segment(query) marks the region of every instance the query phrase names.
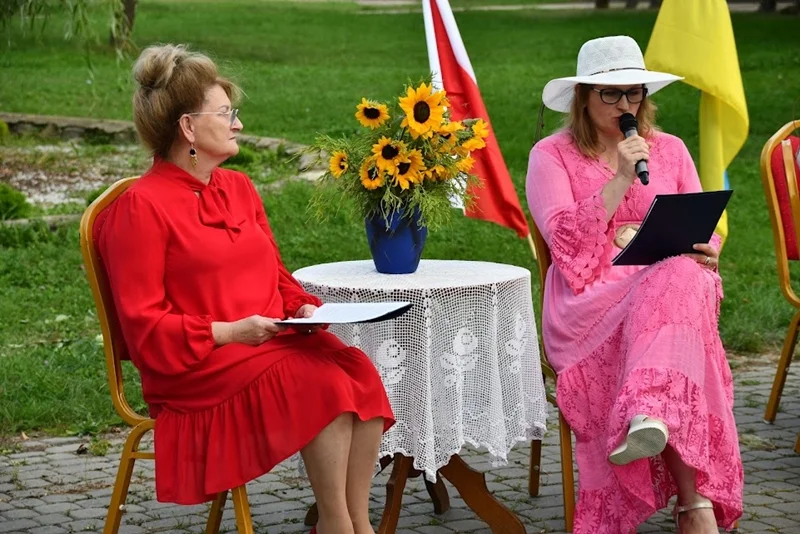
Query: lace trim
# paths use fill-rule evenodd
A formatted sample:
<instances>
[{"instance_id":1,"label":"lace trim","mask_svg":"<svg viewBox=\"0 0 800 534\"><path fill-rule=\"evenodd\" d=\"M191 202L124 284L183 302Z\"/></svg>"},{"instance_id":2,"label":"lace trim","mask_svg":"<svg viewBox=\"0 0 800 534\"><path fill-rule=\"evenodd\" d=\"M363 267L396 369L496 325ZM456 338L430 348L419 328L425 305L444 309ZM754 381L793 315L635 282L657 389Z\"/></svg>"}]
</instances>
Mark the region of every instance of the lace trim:
<instances>
[{"instance_id":1,"label":"lace trim","mask_svg":"<svg viewBox=\"0 0 800 534\"><path fill-rule=\"evenodd\" d=\"M551 252L553 260L575 293L581 293L587 285L600 278L610 266L610 253L612 246L612 229L610 221L606 221L607 212L604 206L602 197L599 193L591 197L576 203L575 207L564 212L561 216L553 235L551 246Z\"/></svg>"},{"instance_id":2,"label":"lace trim","mask_svg":"<svg viewBox=\"0 0 800 534\"><path fill-rule=\"evenodd\" d=\"M663 420L670 430L670 445L676 449L684 461L698 470L697 491L713 500L718 523L728 529L742 513L743 470L732 412L732 378L720 347L711 351L706 344L706 358L710 358L709 366L720 374L716 381L724 393L705 391L677 369L640 368L627 376L618 394L615 377L620 372L622 358L609 356L617 351L609 350L588 359L560 375L558 383L558 402L579 440L579 444L601 439L607 455L622 439L633 413L644 413ZM636 462L624 467L611 467L615 475L605 487L590 491L580 490L576 511L576 533L606 533L631 532L657 510L665 507L677 490L662 460L656 457L648 462ZM723 397L727 403L716 407L726 413L714 414L710 410L706 399Z\"/></svg>"}]
</instances>

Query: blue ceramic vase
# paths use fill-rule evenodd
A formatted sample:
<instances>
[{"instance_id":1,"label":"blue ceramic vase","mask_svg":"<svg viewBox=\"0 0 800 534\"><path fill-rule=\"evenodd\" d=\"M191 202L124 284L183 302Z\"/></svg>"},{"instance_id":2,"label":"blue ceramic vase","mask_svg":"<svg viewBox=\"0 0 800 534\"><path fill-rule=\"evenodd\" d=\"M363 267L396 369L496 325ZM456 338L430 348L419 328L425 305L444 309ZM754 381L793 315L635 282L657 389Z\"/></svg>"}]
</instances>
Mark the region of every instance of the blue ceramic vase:
<instances>
[{"instance_id":1,"label":"blue ceramic vase","mask_svg":"<svg viewBox=\"0 0 800 534\"><path fill-rule=\"evenodd\" d=\"M386 274L407 274L415 272L419 264L424 246L427 238L427 227L419 227L420 212L416 209L412 217L403 217L401 211L396 211L389 217L387 226L387 220L379 214L365 219L366 233L373 260L377 271Z\"/></svg>"}]
</instances>

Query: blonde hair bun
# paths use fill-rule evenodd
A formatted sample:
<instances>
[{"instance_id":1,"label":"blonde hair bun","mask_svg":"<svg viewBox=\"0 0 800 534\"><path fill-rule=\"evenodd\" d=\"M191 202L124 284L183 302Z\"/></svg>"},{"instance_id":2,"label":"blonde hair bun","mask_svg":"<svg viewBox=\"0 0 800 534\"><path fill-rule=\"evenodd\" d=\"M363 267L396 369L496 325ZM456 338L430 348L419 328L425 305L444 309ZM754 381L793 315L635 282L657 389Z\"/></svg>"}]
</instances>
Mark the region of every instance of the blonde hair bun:
<instances>
[{"instance_id":1,"label":"blonde hair bun","mask_svg":"<svg viewBox=\"0 0 800 534\"><path fill-rule=\"evenodd\" d=\"M133 78L141 87L149 89L161 89L167 86L175 71L176 66L186 59L190 54L183 45L174 45L169 44L158 46L150 46L143 51L133 67Z\"/></svg>"}]
</instances>

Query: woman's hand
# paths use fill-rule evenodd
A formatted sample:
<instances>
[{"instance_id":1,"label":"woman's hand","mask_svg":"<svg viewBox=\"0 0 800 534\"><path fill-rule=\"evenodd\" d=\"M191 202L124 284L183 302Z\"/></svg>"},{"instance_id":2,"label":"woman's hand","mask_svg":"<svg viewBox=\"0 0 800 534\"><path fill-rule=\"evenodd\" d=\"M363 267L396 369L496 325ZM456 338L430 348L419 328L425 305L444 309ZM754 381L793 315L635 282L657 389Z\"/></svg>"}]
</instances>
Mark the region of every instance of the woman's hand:
<instances>
[{"instance_id":1,"label":"woman's hand","mask_svg":"<svg viewBox=\"0 0 800 534\"><path fill-rule=\"evenodd\" d=\"M257 315L255 315L233 322L228 323L216 322L212 323L212 330L215 342L219 346L231 343L240 343L252 346L257 346L266 342L285 329L285 327L275 324L279 319L265 317Z\"/></svg>"},{"instance_id":2,"label":"woman's hand","mask_svg":"<svg viewBox=\"0 0 800 534\"><path fill-rule=\"evenodd\" d=\"M312 304L305 304L298 309L295 315L296 318L307 318L312 317L314 313L318 308L318 307ZM314 325L295 325L291 327L300 333L307 334L312 334L322 329L325 325L316 324Z\"/></svg>"},{"instance_id":3,"label":"woman's hand","mask_svg":"<svg viewBox=\"0 0 800 534\"><path fill-rule=\"evenodd\" d=\"M634 135L617 144L617 175L621 176L631 184L636 180L637 176L635 169L636 163L641 160L649 160L649 146L645 139L637 135Z\"/></svg>"},{"instance_id":4,"label":"woman's hand","mask_svg":"<svg viewBox=\"0 0 800 534\"><path fill-rule=\"evenodd\" d=\"M719 251L709 244L704 244L701 243L693 245L694 249L699 251L699 253L688 253L683 255L693 259L705 267L711 270L717 270L719 263Z\"/></svg>"}]
</instances>

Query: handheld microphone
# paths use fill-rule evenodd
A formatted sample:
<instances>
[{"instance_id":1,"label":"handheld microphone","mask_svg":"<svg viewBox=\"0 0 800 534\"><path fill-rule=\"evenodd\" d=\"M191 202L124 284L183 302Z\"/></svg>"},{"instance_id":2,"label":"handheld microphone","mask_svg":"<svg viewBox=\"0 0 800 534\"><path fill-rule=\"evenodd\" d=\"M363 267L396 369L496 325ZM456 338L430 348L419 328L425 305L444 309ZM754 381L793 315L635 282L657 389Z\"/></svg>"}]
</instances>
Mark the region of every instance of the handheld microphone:
<instances>
[{"instance_id":1,"label":"handheld microphone","mask_svg":"<svg viewBox=\"0 0 800 534\"><path fill-rule=\"evenodd\" d=\"M619 117L619 126L625 138L628 138L638 134L638 123L635 117L629 113L625 113ZM647 163L645 160L640 160L635 165L635 170L642 184L646 186L649 182L649 173Z\"/></svg>"}]
</instances>

